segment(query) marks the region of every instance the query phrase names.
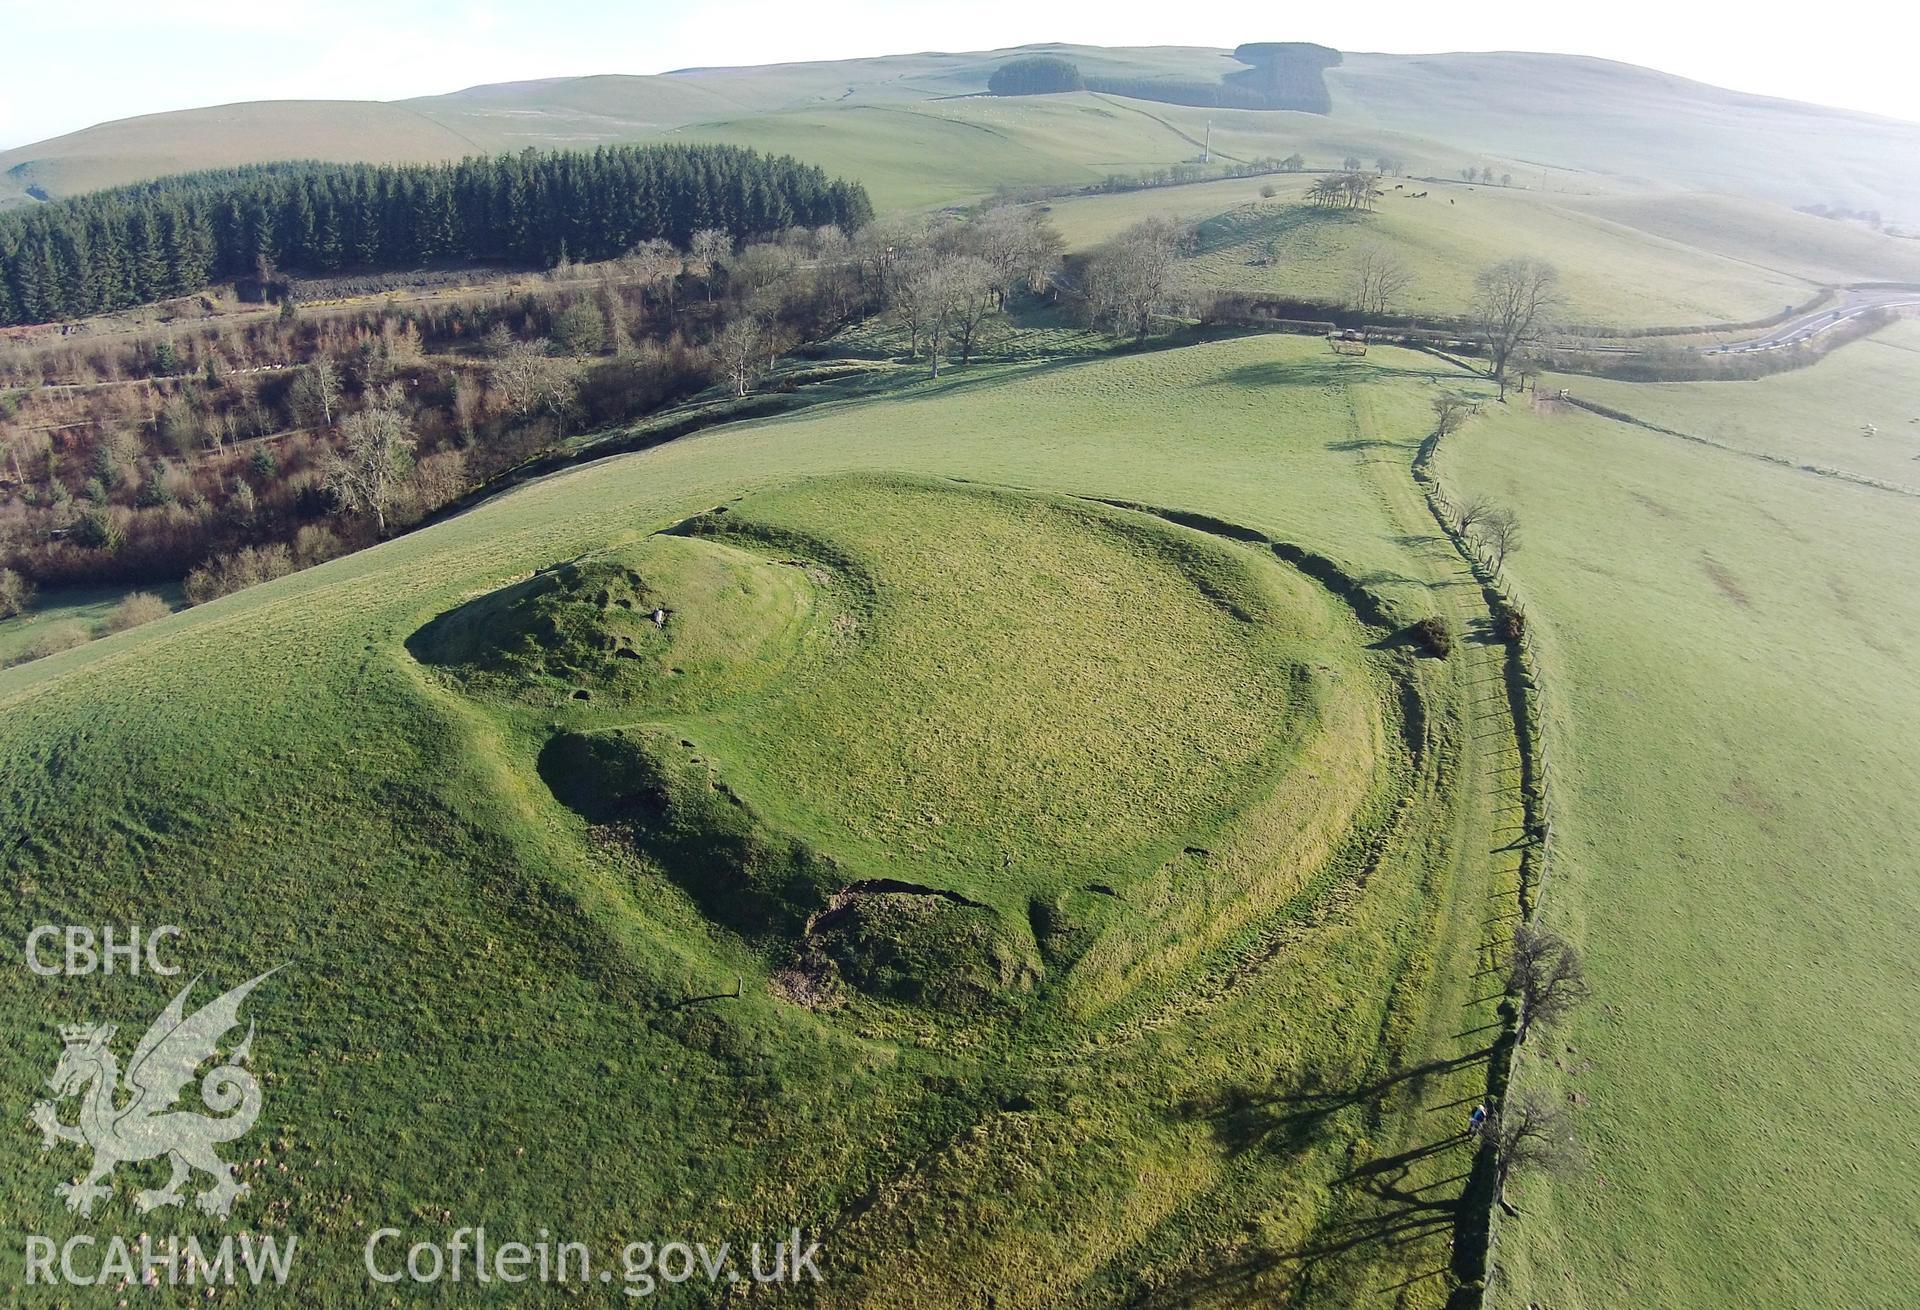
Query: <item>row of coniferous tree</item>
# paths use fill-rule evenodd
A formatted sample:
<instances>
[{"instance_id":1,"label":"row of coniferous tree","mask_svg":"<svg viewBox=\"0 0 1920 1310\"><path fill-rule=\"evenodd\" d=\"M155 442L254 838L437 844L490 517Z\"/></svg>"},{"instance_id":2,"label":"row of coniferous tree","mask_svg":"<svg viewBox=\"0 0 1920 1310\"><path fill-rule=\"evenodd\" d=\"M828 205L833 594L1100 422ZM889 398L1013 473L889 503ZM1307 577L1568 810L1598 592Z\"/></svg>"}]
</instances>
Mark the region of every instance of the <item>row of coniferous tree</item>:
<instances>
[{"instance_id":1,"label":"row of coniferous tree","mask_svg":"<svg viewBox=\"0 0 1920 1310\"><path fill-rule=\"evenodd\" d=\"M792 159L724 145L662 145L470 158L454 164L397 166L285 163L190 174L104 191L0 216L0 324L37 323L116 310L188 293L224 279L257 276L265 267L323 274L343 269L391 269L451 260L552 266L564 258L600 260L657 237L685 247L694 231L718 228L736 237L832 224L853 232L872 217L864 188Z\"/></svg>"}]
</instances>

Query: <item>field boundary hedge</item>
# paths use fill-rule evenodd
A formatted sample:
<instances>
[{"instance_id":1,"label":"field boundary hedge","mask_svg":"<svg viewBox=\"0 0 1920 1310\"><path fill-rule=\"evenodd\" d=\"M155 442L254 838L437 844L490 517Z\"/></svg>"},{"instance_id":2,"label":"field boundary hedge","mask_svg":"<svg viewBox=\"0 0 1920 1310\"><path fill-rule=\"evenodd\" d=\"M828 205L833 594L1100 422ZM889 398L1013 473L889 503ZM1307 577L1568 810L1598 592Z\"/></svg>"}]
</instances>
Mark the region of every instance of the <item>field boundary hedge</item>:
<instances>
[{"instance_id":1,"label":"field boundary hedge","mask_svg":"<svg viewBox=\"0 0 1920 1310\"><path fill-rule=\"evenodd\" d=\"M1535 923L1549 878L1552 838L1544 686L1530 624L1513 585L1498 566L1484 557L1458 526L1456 507L1440 481L1434 462L1445 434L1438 426L1421 444L1410 468L1432 516L1480 586L1491 620L1506 652L1504 677L1510 714L1519 749L1522 816L1526 840L1520 851L1519 904L1522 925ZM1474 1310L1483 1305L1487 1283L1492 1275L1499 1214L1493 1144L1483 1139L1477 1150L1463 1202L1462 1220L1456 1227L1456 1241L1477 1268L1477 1276L1463 1284L1449 1302L1449 1310ZM1491 1102L1505 1097L1512 1075L1517 1032L1513 1007L1502 1006L1503 1028L1489 1061L1486 1091ZM1467 1200L1478 1197L1482 1203L1471 1211L1478 1227L1467 1223Z\"/></svg>"},{"instance_id":2,"label":"field boundary hedge","mask_svg":"<svg viewBox=\"0 0 1920 1310\"><path fill-rule=\"evenodd\" d=\"M1742 447L1716 439L1665 427L1639 418L1625 411L1567 393L1563 398L1568 404L1601 417L1662 435L1690 442L1787 469L1920 500L1920 488L1851 472L1831 466L1797 462L1787 457Z\"/></svg>"}]
</instances>

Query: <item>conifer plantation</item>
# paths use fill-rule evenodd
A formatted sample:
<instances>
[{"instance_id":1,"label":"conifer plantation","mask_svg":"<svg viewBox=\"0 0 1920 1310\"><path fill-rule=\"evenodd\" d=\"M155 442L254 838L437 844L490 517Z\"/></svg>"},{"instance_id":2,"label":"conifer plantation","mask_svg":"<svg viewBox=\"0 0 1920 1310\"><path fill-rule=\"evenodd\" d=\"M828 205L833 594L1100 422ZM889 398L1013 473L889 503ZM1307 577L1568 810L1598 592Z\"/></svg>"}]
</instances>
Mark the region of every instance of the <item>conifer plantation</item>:
<instances>
[{"instance_id":1,"label":"conifer plantation","mask_svg":"<svg viewBox=\"0 0 1920 1310\"><path fill-rule=\"evenodd\" d=\"M33 323L106 312L184 294L221 279L255 276L266 267L316 273L406 267L447 260L550 266L564 259L604 260L654 237L685 247L696 230L720 228L736 238L798 226L858 229L873 213L864 188L792 159L729 146L669 145L478 157L447 165L381 166L295 162L189 174L96 193L0 217L0 324Z\"/></svg>"}]
</instances>

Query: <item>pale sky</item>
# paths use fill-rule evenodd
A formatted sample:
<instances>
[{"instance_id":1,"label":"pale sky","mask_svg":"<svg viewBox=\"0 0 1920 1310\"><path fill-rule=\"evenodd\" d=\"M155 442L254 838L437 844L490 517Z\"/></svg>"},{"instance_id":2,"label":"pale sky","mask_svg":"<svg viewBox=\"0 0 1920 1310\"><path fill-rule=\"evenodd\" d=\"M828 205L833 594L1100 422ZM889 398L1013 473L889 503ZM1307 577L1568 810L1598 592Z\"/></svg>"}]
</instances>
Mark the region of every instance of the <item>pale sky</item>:
<instances>
[{"instance_id":1,"label":"pale sky","mask_svg":"<svg viewBox=\"0 0 1920 1310\"><path fill-rule=\"evenodd\" d=\"M1920 23L1911 0L1829 0L1817 6L1677 0L1610 0L1598 5L1370 0L1316 6L1213 0L1204 5L1117 3L1112 0L690 0L335 0L327 4L263 0L0 0L0 150L135 114L255 99L399 99L492 82L599 73L654 73L692 65L754 64L938 50L977 50L1046 40L1105 45L1175 44L1229 47L1252 40L1311 40L1349 51L1413 52L1519 50L1585 54L1636 63L1722 86L1920 121L1920 78L1912 64Z\"/></svg>"}]
</instances>

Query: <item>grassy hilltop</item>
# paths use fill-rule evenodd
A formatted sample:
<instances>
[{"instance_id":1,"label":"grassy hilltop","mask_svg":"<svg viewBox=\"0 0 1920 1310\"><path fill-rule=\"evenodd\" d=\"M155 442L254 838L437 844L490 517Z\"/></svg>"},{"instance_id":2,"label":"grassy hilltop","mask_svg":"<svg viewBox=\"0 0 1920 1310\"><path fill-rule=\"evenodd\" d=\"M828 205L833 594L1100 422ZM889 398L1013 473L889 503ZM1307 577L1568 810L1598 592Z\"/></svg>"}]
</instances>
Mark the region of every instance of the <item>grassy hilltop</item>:
<instances>
[{"instance_id":1,"label":"grassy hilltop","mask_svg":"<svg viewBox=\"0 0 1920 1310\"><path fill-rule=\"evenodd\" d=\"M257 1001L276 1167L250 1175L262 1213L315 1248L312 1304L354 1304L359 1220L446 1209L490 1224L570 1227L587 1239L712 1223L719 1203L741 1237L800 1221L827 1234L834 1303L940 1304L991 1287L1005 1304L1095 1304L1225 1280L1202 1301L1296 1291L1326 1305L1358 1287L1413 1278L1436 1306L1467 1155L1445 1105L1482 1094L1493 1001L1474 985L1489 897L1512 896L1513 856L1490 858L1504 700L1479 688L1493 650L1424 661L1392 637L1399 624L1436 612L1465 632L1477 603L1428 531L1406 470L1436 378L1417 355L1330 366L1317 344L1255 339L1130 358L979 373L909 395L684 441L551 479L423 533L0 677L13 935L39 919L177 918L195 968L218 980L290 958L285 986ZM9 1086L32 1086L68 1010L158 1007L160 980L7 989ZM6 1214L57 1233L67 1222L32 1141L5 1142ZM1347 596L1258 541L1256 533L1338 562ZM1082 497L1168 506L1240 526L1215 532ZM1343 1239L1412 1221L1425 1239L1406 1251ZM1412 1185L1435 1189L1414 1211L1392 1198Z\"/></svg>"}]
</instances>

